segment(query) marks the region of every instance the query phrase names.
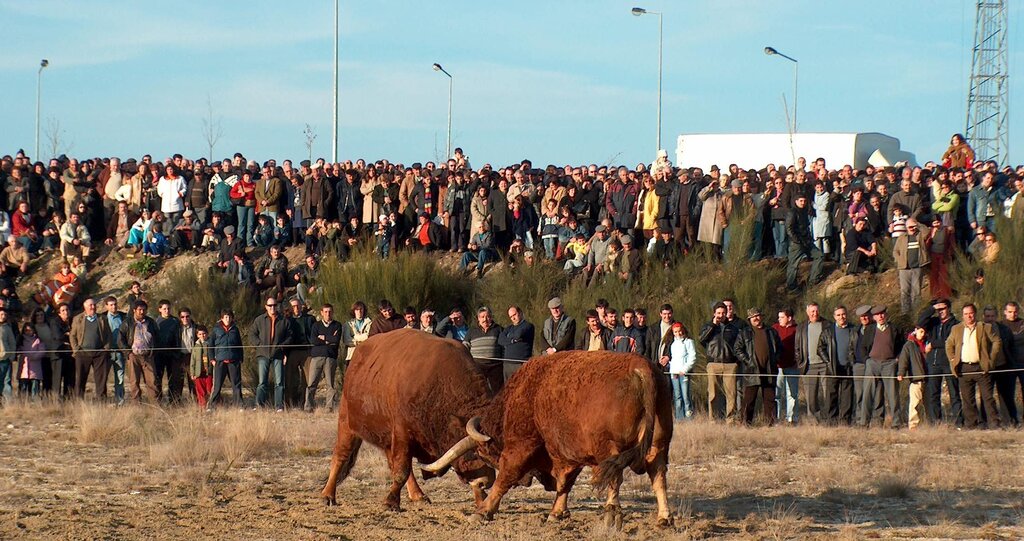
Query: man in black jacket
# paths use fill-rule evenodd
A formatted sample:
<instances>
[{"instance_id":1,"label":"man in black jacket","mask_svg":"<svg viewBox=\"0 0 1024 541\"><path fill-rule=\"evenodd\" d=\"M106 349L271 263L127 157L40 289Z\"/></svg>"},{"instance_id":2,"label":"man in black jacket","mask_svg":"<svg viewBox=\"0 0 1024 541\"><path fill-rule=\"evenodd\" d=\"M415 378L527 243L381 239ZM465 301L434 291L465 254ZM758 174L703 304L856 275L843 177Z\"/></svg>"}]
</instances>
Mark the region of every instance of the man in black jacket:
<instances>
[{"instance_id":1,"label":"man in black jacket","mask_svg":"<svg viewBox=\"0 0 1024 541\"><path fill-rule=\"evenodd\" d=\"M865 328L859 346L861 354L866 360L864 391L860 416L860 425L868 427L873 419L882 424L886 415L892 419L891 428L897 428L903 423L896 380L898 365L897 357L906 339L905 334L888 322L886 305L872 307L871 313L874 321ZM876 379L880 376L886 379Z\"/></svg>"},{"instance_id":2,"label":"man in black jacket","mask_svg":"<svg viewBox=\"0 0 1024 541\"><path fill-rule=\"evenodd\" d=\"M340 323L333 319L333 308L331 304L325 303L321 308L319 320L313 323L309 330L309 340L310 344L308 366L306 373L306 381L304 411L313 412L316 390L322 378L326 377L326 387L325 406L329 413L334 411L336 394L335 385L335 374L337 370L339 346L342 339L342 329Z\"/></svg>"},{"instance_id":3,"label":"man in black jacket","mask_svg":"<svg viewBox=\"0 0 1024 541\"><path fill-rule=\"evenodd\" d=\"M600 317L597 311L592 309L587 311L586 316L586 328L580 333L580 337L576 344L576 349L583 351L600 351L610 349L611 330L601 323Z\"/></svg>"},{"instance_id":4,"label":"man in black jacket","mask_svg":"<svg viewBox=\"0 0 1024 541\"><path fill-rule=\"evenodd\" d=\"M766 423L770 426L775 423L777 409L775 400L776 392L776 375L778 371L777 362L783 346L777 332L770 326L765 324L763 315L759 309L753 307L747 311L749 325L744 326L741 331L748 358L757 376L748 376L744 378L742 402L744 424L751 425L754 419L757 396L761 394L763 413Z\"/></svg>"},{"instance_id":5,"label":"man in black jacket","mask_svg":"<svg viewBox=\"0 0 1024 541\"><path fill-rule=\"evenodd\" d=\"M825 379L826 396L828 407L826 419L829 424L851 424L856 404L854 394L853 368L855 355L854 350L858 338L857 328L849 323L847 309L842 304L833 309L834 323L825 323L817 347L818 355L827 361L827 375L838 376Z\"/></svg>"},{"instance_id":6,"label":"man in black jacket","mask_svg":"<svg viewBox=\"0 0 1024 541\"><path fill-rule=\"evenodd\" d=\"M250 331L250 343L253 347L258 367L258 383L256 393L257 406L262 407L266 405L268 397L267 387L269 372L273 369L274 389L274 405L277 412L282 412L284 407L284 368L286 348L292 341L292 324L278 311L276 297L268 297L265 304L266 312L256 317Z\"/></svg>"},{"instance_id":7,"label":"man in black jacket","mask_svg":"<svg viewBox=\"0 0 1024 541\"><path fill-rule=\"evenodd\" d=\"M923 312L920 319L926 330L927 347L926 358L928 375L944 375L940 377L928 377L925 383L925 403L927 415L930 421L934 423L942 422L944 418L958 427L963 426L962 404L959 388L959 379L952 375L949 360L946 354L945 344L953 327L959 322L953 314L950 299L940 298L932 301L930 307ZM947 418L944 414L942 403L942 384L945 380L949 397L950 413Z\"/></svg>"},{"instance_id":8,"label":"man in black jacket","mask_svg":"<svg viewBox=\"0 0 1024 541\"><path fill-rule=\"evenodd\" d=\"M155 320L157 328L157 334L154 338L154 358L156 385L158 398L162 396L163 378L167 374L169 400L173 404L180 402L184 381L185 362L181 358L180 352L181 346L181 332L180 321L171 314L171 304L169 300L163 299L158 302L158 316Z\"/></svg>"},{"instance_id":9,"label":"man in black jacket","mask_svg":"<svg viewBox=\"0 0 1024 541\"><path fill-rule=\"evenodd\" d=\"M724 303L720 302L714 305L713 319L702 327L698 340L704 348L707 357L708 389L708 405L713 417L719 418L723 417L721 407L715 408L716 397L720 394L724 394L726 403L724 417L728 423L734 422L737 392L737 373L752 373L746 349L740 335L740 328L727 320L727 309Z\"/></svg>"},{"instance_id":10,"label":"man in black jacket","mask_svg":"<svg viewBox=\"0 0 1024 541\"><path fill-rule=\"evenodd\" d=\"M673 236L679 244L679 253L687 253L696 245L697 229L692 213L696 203L696 195L702 187L699 183L692 180L688 171L684 169L679 172L679 182L673 185L673 189L669 201L668 211L673 221Z\"/></svg>"},{"instance_id":11,"label":"man in black jacket","mask_svg":"<svg viewBox=\"0 0 1024 541\"><path fill-rule=\"evenodd\" d=\"M535 334L535 329L533 324L524 319L520 306L514 305L509 308L507 313L511 324L503 329L499 337L498 345L503 349L503 358L521 362L504 361L503 368L504 381L507 382L523 363L532 356Z\"/></svg>"},{"instance_id":12,"label":"man in black jacket","mask_svg":"<svg viewBox=\"0 0 1024 541\"><path fill-rule=\"evenodd\" d=\"M810 215L807 206L807 197L802 193L797 193L794 198L794 207L789 210L785 222L786 234L788 241L787 288L791 291L797 290L797 276L799 263L805 257L812 260L812 265L808 281L808 286L815 284L821 280L824 254L814 244L811 230Z\"/></svg>"}]
</instances>

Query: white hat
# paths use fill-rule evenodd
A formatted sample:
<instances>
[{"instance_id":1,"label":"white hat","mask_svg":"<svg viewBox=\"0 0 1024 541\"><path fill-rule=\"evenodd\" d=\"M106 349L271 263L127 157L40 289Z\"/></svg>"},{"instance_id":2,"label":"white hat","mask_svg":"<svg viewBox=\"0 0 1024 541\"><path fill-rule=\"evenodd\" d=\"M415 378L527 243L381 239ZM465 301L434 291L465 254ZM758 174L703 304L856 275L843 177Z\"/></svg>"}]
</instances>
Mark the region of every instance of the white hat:
<instances>
[{"instance_id":1,"label":"white hat","mask_svg":"<svg viewBox=\"0 0 1024 541\"><path fill-rule=\"evenodd\" d=\"M667 151L664 149L659 149L657 153L657 157L660 158L667 158L668 156Z\"/></svg>"}]
</instances>

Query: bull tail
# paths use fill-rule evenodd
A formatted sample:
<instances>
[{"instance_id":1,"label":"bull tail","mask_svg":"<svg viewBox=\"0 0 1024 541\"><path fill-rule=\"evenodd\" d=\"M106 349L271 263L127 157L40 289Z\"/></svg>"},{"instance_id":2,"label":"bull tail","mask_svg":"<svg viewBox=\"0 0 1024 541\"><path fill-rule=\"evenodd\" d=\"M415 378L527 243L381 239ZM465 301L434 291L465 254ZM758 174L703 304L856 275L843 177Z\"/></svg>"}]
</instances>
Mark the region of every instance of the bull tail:
<instances>
[{"instance_id":1,"label":"bull tail","mask_svg":"<svg viewBox=\"0 0 1024 541\"><path fill-rule=\"evenodd\" d=\"M652 445L655 423L656 408L655 395L655 382L650 373L638 368L633 371L631 382L634 391L642 406L642 416L636 443L630 448L601 462L596 471L592 484L597 490L601 491L620 481L622 472L627 466L639 473L644 470L644 460Z\"/></svg>"}]
</instances>

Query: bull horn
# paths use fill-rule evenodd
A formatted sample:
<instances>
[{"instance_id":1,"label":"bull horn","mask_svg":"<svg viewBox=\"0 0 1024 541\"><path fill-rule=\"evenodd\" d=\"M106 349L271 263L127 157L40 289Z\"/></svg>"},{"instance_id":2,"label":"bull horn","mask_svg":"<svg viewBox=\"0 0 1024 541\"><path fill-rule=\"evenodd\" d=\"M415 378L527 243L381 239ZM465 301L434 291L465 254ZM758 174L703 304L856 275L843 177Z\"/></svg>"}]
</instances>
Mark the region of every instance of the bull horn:
<instances>
[{"instance_id":1,"label":"bull horn","mask_svg":"<svg viewBox=\"0 0 1024 541\"><path fill-rule=\"evenodd\" d=\"M491 437L481 432L480 429L481 417L477 416L470 419L467 423L466 430L470 437L477 442L484 443L491 441Z\"/></svg>"},{"instance_id":2,"label":"bull horn","mask_svg":"<svg viewBox=\"0 0 1024 541\"><path fill-rule=\"evenodd\" d=\"M463 438L455 445L447 451L436 461L427 465L421 466L421 470L431 473L437 473L447 468L456 460L467 453L471 451L476 447L476 442L468 436Z\"/></svg>"}]
</instances>

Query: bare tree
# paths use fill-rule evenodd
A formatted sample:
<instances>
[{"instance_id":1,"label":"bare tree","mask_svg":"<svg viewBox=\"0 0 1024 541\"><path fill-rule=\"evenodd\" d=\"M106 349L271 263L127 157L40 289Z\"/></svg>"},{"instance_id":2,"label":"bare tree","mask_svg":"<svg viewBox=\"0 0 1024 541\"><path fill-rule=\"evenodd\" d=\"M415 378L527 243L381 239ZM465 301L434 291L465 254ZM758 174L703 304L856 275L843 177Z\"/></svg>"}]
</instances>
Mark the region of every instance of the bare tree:
<instances>
[{"instance_id":1,"label":"bare tree","mask_svg":"<svg viewBox=\"0 0 1024 541\"><path fill-rule=\"evenodd\" d=\"M312 162L312 150L315 140L317 137L315 130L311 125L307 123L303 132L305 139L305 146L307 147L308 155L308 159Z\"/></svg>"},{"instance_id":2,"label":"bare tree","mask_svg":"<svg viewBox=\"0 0 1024 541\"><path fill-rule=\"evenodd\" d=\"M46 139L50 150L50 157L56 157L63 153L69 153L73 147L73 142L69 140L66 132L61 126L59 119L52 117L48 117L43 130Z\"/></svg>"},{"instance_id":3,"label":"bare tree","mask_svg":"<svg viewBox=\"0 0 1024 541\"><path fill-rule=\"evenodd\" d=\"M208 109L206 118L202 119L202 133L207 144L208 148L208 160L213 161L213 151L215 146L223 134L222 117L220 116L214 117L214 111L209 93L207 99L207 107Z\"/></svg>"}]
</instances>

